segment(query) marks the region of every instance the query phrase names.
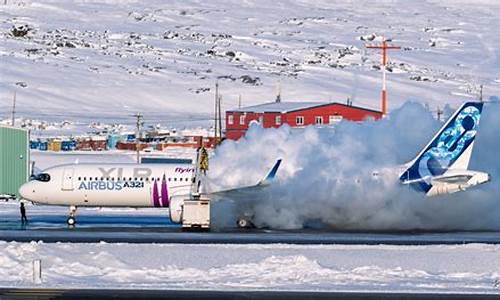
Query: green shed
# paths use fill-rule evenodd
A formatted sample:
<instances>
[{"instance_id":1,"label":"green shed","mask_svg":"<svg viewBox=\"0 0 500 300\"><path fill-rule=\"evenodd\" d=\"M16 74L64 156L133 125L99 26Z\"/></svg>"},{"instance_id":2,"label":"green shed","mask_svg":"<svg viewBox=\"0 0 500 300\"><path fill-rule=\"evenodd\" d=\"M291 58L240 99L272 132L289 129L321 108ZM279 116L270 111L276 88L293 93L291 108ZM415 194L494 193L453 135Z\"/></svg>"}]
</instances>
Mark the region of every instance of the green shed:
<instances>
[{"instance_id":1,"label":"green shed","mask_svg":"<svg viewBox=\"0 0 500 300\"><path fill-rule=\"evenodd\" d=\"M0 198L7 198L11 196L19 197L18 191L20 186L29 180L30 172L29 131L27 130L0 125Z\"/></svg>"}]
</instances>

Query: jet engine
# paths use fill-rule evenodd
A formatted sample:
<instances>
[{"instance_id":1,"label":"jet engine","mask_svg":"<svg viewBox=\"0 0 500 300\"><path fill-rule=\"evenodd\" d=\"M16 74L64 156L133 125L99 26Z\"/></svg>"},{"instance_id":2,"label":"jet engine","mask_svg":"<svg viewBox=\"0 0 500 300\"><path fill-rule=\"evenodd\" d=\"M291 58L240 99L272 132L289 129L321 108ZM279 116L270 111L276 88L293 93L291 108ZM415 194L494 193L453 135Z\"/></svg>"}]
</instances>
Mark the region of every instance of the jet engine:
<instances>
[{"instance_id":1,"label":"jet engine","mask_svg":"<svg viewBox=\"0 0 500 300\"><path fill-rule=\"evenodd\" d=\"M182 222L183 215L184 199L186 197L178 196L174 196L170 198L169 212L170 218L173 223L177 223L178 224Z\"/></svg>"}]
</instances>

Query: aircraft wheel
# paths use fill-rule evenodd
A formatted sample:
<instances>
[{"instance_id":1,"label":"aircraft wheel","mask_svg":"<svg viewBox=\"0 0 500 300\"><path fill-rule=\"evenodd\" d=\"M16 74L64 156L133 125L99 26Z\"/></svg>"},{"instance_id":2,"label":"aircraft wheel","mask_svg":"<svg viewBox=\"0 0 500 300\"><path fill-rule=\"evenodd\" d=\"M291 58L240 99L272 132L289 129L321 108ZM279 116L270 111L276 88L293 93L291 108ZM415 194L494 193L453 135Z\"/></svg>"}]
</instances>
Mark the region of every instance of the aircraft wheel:
<instances>
[{"instance_id":1,"label":"aircraft wheel","mask_svg":"<svg viewBox=\"0 0 500 300\"><path fill-rule=\"evenodd\" d=\"M248 220L244 218L239 218L237 222L237 226L240 228L250 228L251 226L251 222Z\"/></svg>"},{"instance_id":2,"label":"aircraft wheel","mask_svg":"<svg viewBox=\"0 0 500 300\"><path fill-rule=\"evenodd\" d=\"M76 219L73 217L68 217L67 222L68 225L70 226L74 226L76 223Z\"/></svg>"}]
</instances>

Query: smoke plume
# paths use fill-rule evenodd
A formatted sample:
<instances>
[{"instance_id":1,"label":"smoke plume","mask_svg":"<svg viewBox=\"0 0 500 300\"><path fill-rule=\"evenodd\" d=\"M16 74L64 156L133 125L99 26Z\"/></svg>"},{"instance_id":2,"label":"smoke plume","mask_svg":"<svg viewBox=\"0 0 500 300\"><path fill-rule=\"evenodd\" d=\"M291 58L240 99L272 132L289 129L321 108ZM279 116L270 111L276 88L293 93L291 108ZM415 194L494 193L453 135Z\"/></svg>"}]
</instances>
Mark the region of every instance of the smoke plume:
<instances>
[{"instance_id":1,"label":"smoke plume","mask_svg":"<svg viewBox=\"0 0 500 300\"><path fill-rule=\"evenodd\" d=\"M295 129L285 126L275 129L264 129L257 125L251 127L244 138L237 142L225 141L217 150L211 161L211 167L207 186L211 189L223 189L252 185L259 181L278 158L284 159L275 183L245 200L235 199L224 204L224 199L218 202L220 213L232 220L244 212L250 212L258 226L286 229L295 229L310 226L318 226L345 230L500 230L500 187L495 180L500 176L500 163L498 157L498 150L500 131L500 105L490 104L485 106L471 162L470 169L487 172L492 175L493 181L487 184L465 192L430 198L399 184L398 175L402 170L400 166L414 158L442 126L425 107L418 103L408 102L383 120L358 123L344 121L335 127Z\"/></svg>"}]
</instances>

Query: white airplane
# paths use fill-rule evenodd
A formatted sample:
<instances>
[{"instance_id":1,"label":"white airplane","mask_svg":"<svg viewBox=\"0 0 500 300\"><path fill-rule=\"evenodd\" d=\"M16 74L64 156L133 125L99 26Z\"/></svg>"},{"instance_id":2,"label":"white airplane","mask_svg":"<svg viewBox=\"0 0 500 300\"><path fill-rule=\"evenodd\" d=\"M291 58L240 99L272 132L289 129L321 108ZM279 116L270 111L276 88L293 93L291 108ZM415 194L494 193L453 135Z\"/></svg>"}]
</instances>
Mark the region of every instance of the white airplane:
<instances>
[{"instance_id":1,"label":"white airplane","mask_svg":"<svg viewBox=\"0 0 500 300\"><path fill-rule=\"evenodd\" d=\"M74 164L62 165L50 168L37 175L30 181L21 186L19 191L22 198L35 203L49 205L69 206L70 210L67 222L70 226L75 225L77 207L129 207L138 208L157 207L169 208L170 219L175 223L180 223L182 219L182 204L185 199L189 199L200 179L195 176L196 172L195 167L190 163L177 163L175 164ZM269 184L274 178L282 160L278 160L265 178L255 185L243 187L216 193L227 193L228 196L241 190L257 189Z\"/></svg>"},{"instance_id":2,"label":"white airplane","mask_svg":"<svg viewBox=\"0 0 500 300\"><path fill-rule=\"evenodd\" d=\"M424 193L428 196L433 196L453 193L466 190L478 185L491 181L491 176L487 173L468 170L470 160L483 108L483 103L477 102L467 102L462 105L450 118L439 131L430 142L419 154L415 159L405 165L405 171L400 174L399 178L402 183L409 185L416 190Z\"/></svg>"}]
</instances>

